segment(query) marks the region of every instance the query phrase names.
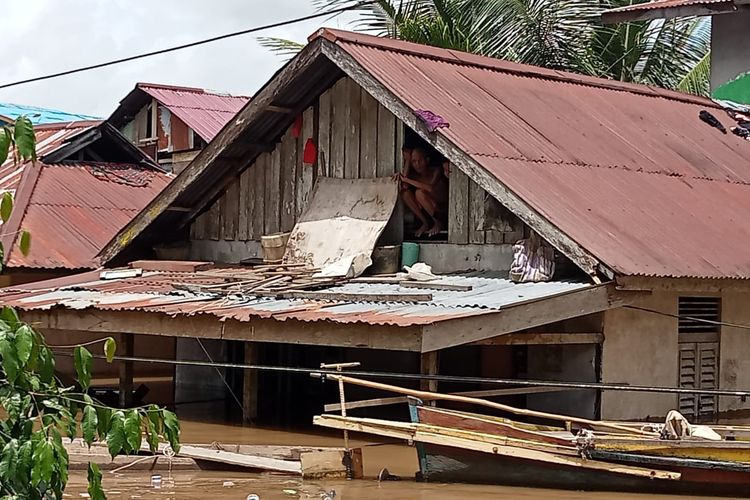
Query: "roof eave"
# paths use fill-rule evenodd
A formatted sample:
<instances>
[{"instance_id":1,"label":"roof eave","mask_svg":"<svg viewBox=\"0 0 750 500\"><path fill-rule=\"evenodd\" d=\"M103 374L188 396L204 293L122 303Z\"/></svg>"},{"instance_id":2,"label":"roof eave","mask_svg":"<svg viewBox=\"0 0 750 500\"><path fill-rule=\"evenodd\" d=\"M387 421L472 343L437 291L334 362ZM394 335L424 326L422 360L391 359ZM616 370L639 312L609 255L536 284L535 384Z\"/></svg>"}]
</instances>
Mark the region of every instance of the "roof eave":
<instances>
[{"instance_id":1,"label":"roof eave","mask_svg":"<svg viewBox=\"0 0 750 500\"><path fill-rule=\"evenodd\" d=\"M711 16L721 14L729 13L737 11L737 7L732 0L728 0L722 2L699 5L690 5L660 8L642 8L626 7L604 11L601 16L603 24L616 24L625 22L644 21L659 19L670 19L684 17L690 17Z\"/></svg>"}]
</instances>

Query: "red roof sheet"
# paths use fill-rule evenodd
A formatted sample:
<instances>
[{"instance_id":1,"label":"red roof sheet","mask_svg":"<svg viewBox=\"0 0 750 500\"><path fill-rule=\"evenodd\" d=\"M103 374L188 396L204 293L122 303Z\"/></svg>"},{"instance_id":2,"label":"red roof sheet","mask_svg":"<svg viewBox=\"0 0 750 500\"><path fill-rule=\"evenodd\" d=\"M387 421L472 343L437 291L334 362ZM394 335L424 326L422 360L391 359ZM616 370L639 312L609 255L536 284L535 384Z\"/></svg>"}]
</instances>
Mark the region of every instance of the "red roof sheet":
<instances>
[{"instance_id":1,"label":"red roof sheet","mask_svg":"<svg viewBox=\"0 0 750 500\"><path fill-rule=\"evenodd\" d=\"M117 232L167 185L171 177L151 169L127 164L87 163L50 165L38 163L28 167L19 191L14 214L7 224L29 231L33 237L29 256L24 256L13 242L4 241L7 258L7 267L56 268L74 269L99 267L95 257L99 251Z\"/></svg>"},{"instance_id":2,"label":"red roof sheet","mask_svg":"<svg viewBox=\"0 0 750 500\"><path fill-rule=\"evenodd\" d=\"M37 156L41 158L53 152L63 145L69 140L80 133L85 131L102 123L101 121L78 121L74 122L60 123L44 125L38 125L34 126L37 145ZM0 191L15 191L21 178L25 164L23 163L16 163L11 156L0 167Z\"/></svg>"},{"instance_id":3,"label":"red roof sheet","mask_svg":"<svg viewBox=\"0 0 750 500\"><path fill-rule=\"evenodd\" d=\"M144 83L138 83L137 88L147 93L166 107L206 141L210 142L229 120L251 99L245 96L237 96L213 92L199 88L181 87Z\"/></svg>"},{"instance_id":4,"label":"red roof sheet","mask_svg":"<svg viewBox=\"0 0 750 500\"><path fill-rule=\"evenodd\" d=\"M675 12L675 14L681 14L685 16L696 14L705 14L704 9L710 11L723 12L737 10L733 0L653 0L608 10L603 13L603 19L607 22L617 14L621 14L630 13L635 14L659 10L674 10L681 9L681 12ZM610 22L617 22L625 19L618 17ZM700 11L692 12L692 9L700 9ZM671 17L673 16L655 16L653 17Z\"/></svg>"},{"instance_id":5,"label":"red roof sheet","mask_svg":"<svg viewBox=\"0 0 750 500\"><path fill-rule=\"evenodd\" d=\"M724 278L750 278L750 228L745 221L750 209L750 142L730 134L725 135L698 119L700 110L709 110L728 127L734 123L710 100L650 87L608 81L510 63L453 51L371 36L324 29L318 34L337 44L376 79L412 109L428 109L443 117L451 126L437 130L562 231L615 271L627 275Z\"/></svg>"}]
</instances>

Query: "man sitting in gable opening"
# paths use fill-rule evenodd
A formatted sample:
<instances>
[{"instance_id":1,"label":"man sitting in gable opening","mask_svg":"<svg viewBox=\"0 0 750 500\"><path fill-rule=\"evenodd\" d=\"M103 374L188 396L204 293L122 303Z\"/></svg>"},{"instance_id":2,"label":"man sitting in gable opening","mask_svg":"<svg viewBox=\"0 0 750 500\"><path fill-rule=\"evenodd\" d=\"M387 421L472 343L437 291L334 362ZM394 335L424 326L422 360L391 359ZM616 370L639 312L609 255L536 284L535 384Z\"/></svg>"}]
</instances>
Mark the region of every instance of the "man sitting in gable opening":
<instances>
[{"instance_id":1,"label":"man sitting in gable opening","mask_svg":"<svg viewBox=\"0 0 750 500\"><path fill-rule=\"evenodd\" d=\"M424 235L431 237L441 232L446 225L448 208L448 169L441 165L439 158L433 158L425 148L419 146L412 148L403 147L403 167L402 172L394 174L394 178L400 182L401 197L408 208L421 221L421 225L413 234L418 238Z\"/></svg>"}]
</instances>

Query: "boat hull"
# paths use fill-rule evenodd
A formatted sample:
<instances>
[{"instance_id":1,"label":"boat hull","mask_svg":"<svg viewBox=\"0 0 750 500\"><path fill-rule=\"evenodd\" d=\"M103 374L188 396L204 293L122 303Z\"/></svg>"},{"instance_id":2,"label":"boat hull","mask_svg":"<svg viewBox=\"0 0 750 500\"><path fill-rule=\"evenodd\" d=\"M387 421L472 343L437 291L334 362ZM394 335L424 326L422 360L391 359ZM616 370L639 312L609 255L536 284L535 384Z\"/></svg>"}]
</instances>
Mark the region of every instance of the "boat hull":
<instances>
[{"instance_id":1,"label":"boat hull","mask_svg":"<svg viewBox=\"0 0 750 500\"><path fill-rule=\"evenodd\" d=\"M448 482L489 484L592 491L613 491L695 495L750 496L750 473L688 469L679 470L683 475L681 480L670 480L652 479L543 463L530 460L499 456L451 447L426 444L417 444L420 466L420 479L430 482Z\"/></svg>"}]
</instances>

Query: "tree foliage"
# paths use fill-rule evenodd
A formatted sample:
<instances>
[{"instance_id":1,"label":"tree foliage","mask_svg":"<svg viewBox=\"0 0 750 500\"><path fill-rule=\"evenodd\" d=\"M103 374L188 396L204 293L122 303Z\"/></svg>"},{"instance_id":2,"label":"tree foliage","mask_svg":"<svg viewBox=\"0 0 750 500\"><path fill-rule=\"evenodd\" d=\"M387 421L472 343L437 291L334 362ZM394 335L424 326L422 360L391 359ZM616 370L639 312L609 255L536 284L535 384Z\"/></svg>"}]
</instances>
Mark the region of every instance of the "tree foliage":
<instances>
[{"instance_id":1,"label":"tree foliage","mask_svg":"<svg viewBox=\"0 0 750 500\"><path fill-rule=\"evenodd\" d=\"M96 441L106 442L111 455L139 453L144 434L150 451L156 452L160 441L167 441L175 451L179 451L179 423L174 413L154 405L124 410L114 410L103 405L86 394L92 375L93 355L84 344L74 348L74 364L79 387L65 387L55 376L55 355L40 333L21 320L13 309L4 306L0 311L0 500L61 500L68 479L69 459L63 440L81 436L89 447ZM0 158L5 159L11 154L17 159L34 161L36 157L33 126L28 118L20 117L13 126L0 129ZM96 464L88 465L89 497L96 500L106 499L101 482L102 476ZM0 216L4 222L10 218L13 207L12 195L5 193L0 201ZM103 354L110 363L115 356L116 344L112 337L95 342L103 344ZM22 233L20 240L21 250L26 252L30 243L29 233Z\"/></svg>"},{"instance_id":2,"label":"tree foliage","mask_svg":"<svg viewBox=\"0 0 750 500\"><path fill-rule=\"evenodd\" d=\"M631 0L380 0L373 4L362 5L356 9L359 17L353 28L381 36L395 38L555 69L566 70L604 78L654 85L708 95L708 55L710 43L710 21L693 19L643 21L604 26L599 18L604 10L630 4ZM265 38L260 41L264 46L286 55L293 53L300 44L276 38ZM312 0L321 11L353 4L352 0Z\"/></svg>"}]
</instances>

